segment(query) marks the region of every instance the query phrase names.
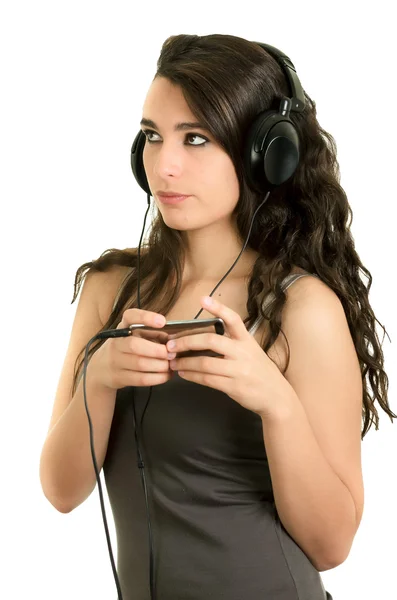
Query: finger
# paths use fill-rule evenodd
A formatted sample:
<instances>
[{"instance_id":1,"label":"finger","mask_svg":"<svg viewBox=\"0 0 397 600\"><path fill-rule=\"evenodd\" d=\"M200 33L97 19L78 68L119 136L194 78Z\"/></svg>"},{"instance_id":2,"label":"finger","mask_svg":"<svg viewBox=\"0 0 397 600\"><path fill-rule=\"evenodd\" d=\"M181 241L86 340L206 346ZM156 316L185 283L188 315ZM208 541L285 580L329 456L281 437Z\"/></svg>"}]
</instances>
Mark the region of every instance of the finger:
<instances>
[{"instance_id":1,"label":"finger","mask_svg":"<svg viewBox=\"0 0 397 600\"><path fill-rule=\"evenodd\" d=\"M189 357L177 358L170 361L170 366L173 371L181 371L196 372L219 375L225 377L235 377L236 371L236 364L229 360L225 360L221 358L216 358L205 356L201 357Z\"/></svg>"},{"instance_id":2,"label":"finger","mask_svg":"<svg viewBox=\"0 0 397 600\"><path fill-rule=\"evenodd\" d=\"M179 376L183 379L218 390L232 397L233 389L233 379L226 377L211 374L185 370L183 373L179 373Z\"/></svg>"},{"instance_id":3,"label":"finger","mask_svg":"<svg viewBox=\"0 0 397 600\"><path fill-rule=\"evenodd\" d=\"M209 350L231 359L237 358L238 350L236 346L236 340L233 340L228 337L213 333L203 333L181 337L167 342L166 347L168 352L173 352L180 353L191 350L194 351ZM175 346L171 345L174 341Z\"/></svg>"},{"instance_id":4,"label":"finger","mask_svg":"<svg viewBox=\"0 0 397 600\"><path fill-rule=\"evenodd\" d=\"M129 355L125 355L120 359L119 364L122 369L140 372L150 372L154 373L159 372L166 372L170 370L169 361L152 358L144 356L133 356L133 358Z\"/></svg>"},{"instance_id":5,"label":"finger","mask_svg":"<svg viewBox=\"0 0 397 600\"><path fill-rule=\"evenodd\" d=\"M135 309L128 309L124 311L122 316L122 320L118 327L118 328L122 328L127 327L132 324L142 324L151 327L161 328L165 325L166 321L164 316L158 313L152 311L148 311L143 309ZM159 324L155 321L160 318L161 322Z\"/></svg>"},{"instance_id":6,"label":"finger","mask_svg":"<svg viewBox=\"0 0 397 600\"><path fill-rule=\"evenodd\" d=\"M209 296L203 296L200 300L204 308L215 316L221 318L225 324L229 334L232 339L244 340L249 334L240 316L230 308ZM206 303L208 298L211 303Z\"/></svg>"},{"instance_id":7,"label":"finger","mask_svg":"<svg viewBox=\"0 0 397 600\"><path fill-rule=\"evenodd\" d=\"M128 354L134 353L133 354L156 358L161 359L166 359L168 354L165 344L153 342L144 338L132 336L125 339L125 347L124 351Z\"/></svg>"}]
</instances>

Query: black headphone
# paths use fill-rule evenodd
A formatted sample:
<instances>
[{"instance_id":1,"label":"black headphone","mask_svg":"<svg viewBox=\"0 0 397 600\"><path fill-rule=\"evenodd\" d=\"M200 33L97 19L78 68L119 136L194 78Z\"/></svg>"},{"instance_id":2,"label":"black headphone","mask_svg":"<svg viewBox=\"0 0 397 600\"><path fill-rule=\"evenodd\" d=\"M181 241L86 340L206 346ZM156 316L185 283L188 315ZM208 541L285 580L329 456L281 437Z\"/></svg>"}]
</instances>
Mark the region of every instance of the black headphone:
<instances>
[{"instance_id":1,"label":"black headphone","mask_svg":"<svg viewBox=\"0 0 397 600\"><path fill-rule=\"evenodd\" d=\"M259 113L249 128L243 150L243 157L248 184L259 192L266 192L286 182L294 173L299 163L299 138L297 130L289 117L290 112L303 112L305 105L305 99L303 90L292 61L283 53L275 47L259 42L254 42L268 52L281 66L289 83L291 94L291 98L285 97L281 100L279 110L269 110ZM133 143L131 150L131 167L136 180L141 188L150 196L152 195L147 179L143 163L143 151L146 139L145 134L140 130Z\"/></svg>"}]
</instances>

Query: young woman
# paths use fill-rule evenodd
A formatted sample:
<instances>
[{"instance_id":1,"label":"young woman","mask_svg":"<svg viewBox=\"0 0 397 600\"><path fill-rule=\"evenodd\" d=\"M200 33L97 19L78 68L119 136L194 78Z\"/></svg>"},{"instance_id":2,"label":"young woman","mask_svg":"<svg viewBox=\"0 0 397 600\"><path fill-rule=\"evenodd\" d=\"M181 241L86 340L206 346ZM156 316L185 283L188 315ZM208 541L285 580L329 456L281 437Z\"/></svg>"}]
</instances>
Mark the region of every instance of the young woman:
<instances>
[{"instance_id":1,"label":"young woman","mask_svg":"<svg viewBox=\"0 0 397 600\"><path fill-rule=\"evenodd\" d=\"M117 532L118 574L124 600L148 600L153 592L149 577L149 548L145 494L137 461L137 441L133 431L138 421L147 478L154 540L156 589L160 600L267 600L318 600L332 597L324 589L319 572L336 567L347 559L362 516L364 500L361 461L361 441L373 422L378 429L377 401L391 419L397 418L387 403L388 380L368 293L373 278L356 253L348 219L352 212L340 182L334 139L318 124L314 100L304 93L304 110L289 113L299 139L299 161L290 179L272 189L268 199L253 218L267 190L254 185L247 169L247 133L260 112L279 109L281 99L292 95L285 67L259 44L232 35L176 35L164 41L155 76L144 102L141 126L144 135L143 168L156 208L149 237L138 262L138 249L110 250L77 269L74 302L86 274L56 395L49 431L42 451L40 476L45 497L61 512L70 512L88 497L96 485L83 397L83 354L88 341L100 331L141 323L161 329L166 320L191 320L200 308L200 318L221 317L225 324L225 334L182 335L175 348L136 337L99 340L90 348L87 375L87 399L92 421L98 470L103 467ZM207 356L172 359L183 350L217 351L223 358ZM248 242L237 263L219 287L215 288L239 255L248 237ZM202 300L216 288L209 307Z\"/></svg>"}]
</instances>

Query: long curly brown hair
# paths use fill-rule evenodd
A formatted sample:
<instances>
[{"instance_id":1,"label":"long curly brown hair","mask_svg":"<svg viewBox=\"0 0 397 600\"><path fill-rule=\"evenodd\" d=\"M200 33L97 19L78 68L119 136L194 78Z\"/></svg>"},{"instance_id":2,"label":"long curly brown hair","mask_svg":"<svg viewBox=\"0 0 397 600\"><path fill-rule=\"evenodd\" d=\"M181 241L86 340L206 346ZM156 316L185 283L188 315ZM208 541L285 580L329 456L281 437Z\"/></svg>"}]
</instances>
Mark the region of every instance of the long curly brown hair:
<instances>
[{"instance_id":1,"label":"long curly brown hair","mask_svg":"<svg viewBox=\"0 0 397 600\"><path fill-rule=\"evenodd\" d=\"M384 368L384 357L376 330L377 321L368 299L373 277L362 263L355 247L351 231L352 213L347 197L341 185L334 138L321 127L316 117L316 103L305 93L305 108L303 112L289 115L300 135L300 162L294 175L285 183L274 190L254 221L247 246L259 253L249 282L246 325L251 326L259 315L269 321L269 330L261 344L266 353L281 333L281 315L286 299L281 283L295 265L317 276L337 294L343 306L360 364L363 382L362 439L373 423L379 429L379 417L375 404L376 400L392 421L397 417L390 409L387 398L389 382ZM182 34L169 37L162 46L155 77L164 77L180 87L191 111L205 126L233 161L240 186L240 196L234 212L241 240L246 240L253 215L264 196L248 187L244 171L242 152L245 134L258 112L269 109L278 109L282 97L291 95L286 77L275 59L257 44L236 36L216 34L204 36ZM184 246L180 231L168 227L155 207L148 239L142 243L140 267L141 307L166 315L176 303L180 291L184 260ZM81 265L76 272L73 304L87 271L106 271L116 264L130 268L118 291L114 308L102 330L116 328L125 310L137 306L137 248L121 250L112 248L103 252L99 258ZM84 347L76 360L73 387L73 395L83 366ZM89 358L106 340L95 340L88 354ZM264 308L262 304L265 296L272 292L275 300ZM366 284L360 275L366 274Z\"/></svg>"}]
</instances>

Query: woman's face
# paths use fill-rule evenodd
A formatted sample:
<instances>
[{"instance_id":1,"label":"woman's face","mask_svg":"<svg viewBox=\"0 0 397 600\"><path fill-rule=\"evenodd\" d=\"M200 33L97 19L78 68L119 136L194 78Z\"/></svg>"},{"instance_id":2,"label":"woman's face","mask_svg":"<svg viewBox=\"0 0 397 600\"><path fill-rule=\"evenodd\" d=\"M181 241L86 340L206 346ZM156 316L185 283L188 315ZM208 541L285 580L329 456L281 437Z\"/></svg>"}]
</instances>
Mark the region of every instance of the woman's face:
<instances>
[{"instance_id":1,"label":"woman's face","mask_svg":"<svg viewBox=\"0 0 397 600\"><path fill-rule=\"evenodd\" d=\"M194 123L198 121L189 109L180 87L173 84L166 78L158 77L152 82L143 106L143 119L152 120L156 125L141 123L141 128L146 134L146 141L143 153L143 161L149 186L157 206L165 222L169 227L180 230L200 229L219 220L229 221L239 197L239 184L233 163L228 155L213 138L209 132L197 126L184 126L177 129L179 123ZM178 204L171 205L163 204L158 197L158 191L190 195Z\"/></svg>"}]
</instances>

